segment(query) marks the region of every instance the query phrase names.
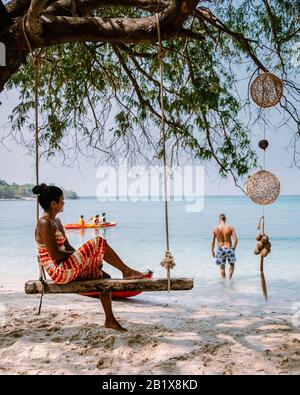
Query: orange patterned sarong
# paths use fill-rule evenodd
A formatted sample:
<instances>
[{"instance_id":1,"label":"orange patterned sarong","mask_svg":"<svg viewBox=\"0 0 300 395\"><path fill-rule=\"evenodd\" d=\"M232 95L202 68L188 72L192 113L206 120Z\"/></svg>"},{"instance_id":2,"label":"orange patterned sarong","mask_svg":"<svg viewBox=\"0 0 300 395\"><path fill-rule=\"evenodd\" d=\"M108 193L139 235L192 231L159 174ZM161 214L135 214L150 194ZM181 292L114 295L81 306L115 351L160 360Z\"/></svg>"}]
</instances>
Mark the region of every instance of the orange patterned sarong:
<instances>
[{"instance_id":1,"label":"orange patterned sarong","mask_svg":"<svg viewBox=\"0 0 300 395\"><path fill-rule=\"evenodd\" d=\"M53 262L49 252L45 245L37 242L38 248L39 261L54 282L58 284L65 284L72 281L81 279L84 280L103 278L102 265L103 267L103 256L104 256L107 243L106 239L100 237L96 237L89 240L82 245L71 255L65 260L61 262ZM60 250L65 250L64 243L66 238L58 228L55 233L57 245Z\"/></svg>"}]
</instances>

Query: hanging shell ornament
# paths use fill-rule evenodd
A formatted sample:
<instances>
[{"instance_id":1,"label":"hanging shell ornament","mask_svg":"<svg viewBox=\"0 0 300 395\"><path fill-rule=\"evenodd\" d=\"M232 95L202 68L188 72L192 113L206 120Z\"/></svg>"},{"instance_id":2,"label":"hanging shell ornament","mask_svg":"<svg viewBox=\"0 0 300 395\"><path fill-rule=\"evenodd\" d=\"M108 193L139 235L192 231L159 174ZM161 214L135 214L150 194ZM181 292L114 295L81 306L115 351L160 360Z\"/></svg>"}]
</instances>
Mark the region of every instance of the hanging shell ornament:
<instances>
[{"instance_id":1,"label":"hanging shell ornament","mask_svg":"<svg viewBox=\"0 0 300 395\"><path fill-rule=\"evenodd\" d=\"M258 234L256 237L256 246L254 250L254 254L257 255L261 255L264 259L271 251L271 243L270 243L268 235L264 234Z\"/></svg>"},{"instance_id":2,"label":"hanging shell ornament","mask_svg":"<svg viewBox=\"0 0 300 395\"><path fill-rule=\"evenodd\" d=\"M274 106L278 104L283 95L283 83L281 79L272 73L266 72L257 77L252 83L250 89L251 96L253 100L257 105L261 107L266 108Z\"/></svg>"},{"instance_id":3,"label":"hanging shell ornament","mask_svg":"<svg viewBox=\"0 0 300 395\"><path fill-rule=\"evenodd\" d=\"M252 199L251 200L260 205L267 205L273 203L278 197L280 193L280 182L278 178L274 175L268 171L262 170L257 172L250 177L248 179L246 187L248 196Z\"/></svg>"}]
</instances>

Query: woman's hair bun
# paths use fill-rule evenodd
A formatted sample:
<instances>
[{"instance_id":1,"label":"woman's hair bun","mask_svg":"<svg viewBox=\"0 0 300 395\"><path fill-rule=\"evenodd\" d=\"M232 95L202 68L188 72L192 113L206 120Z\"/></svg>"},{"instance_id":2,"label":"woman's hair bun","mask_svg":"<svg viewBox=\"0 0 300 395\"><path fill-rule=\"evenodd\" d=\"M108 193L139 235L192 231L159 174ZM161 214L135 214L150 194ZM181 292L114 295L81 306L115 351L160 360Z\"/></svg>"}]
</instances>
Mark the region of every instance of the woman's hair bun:
<instances>
[{"instance_id":1,"label":"woman's hair bun","mask_svg":"<svg viewBox=\"0 0 300 395\"><path fill-rule=\"evenodd\" d=\"M42 184L34 186L34 188L32 190L33 194L38 195L39 195L46 191L48 187L47 186L46 184L42 183Z\"/></svg>"}]
</instances>

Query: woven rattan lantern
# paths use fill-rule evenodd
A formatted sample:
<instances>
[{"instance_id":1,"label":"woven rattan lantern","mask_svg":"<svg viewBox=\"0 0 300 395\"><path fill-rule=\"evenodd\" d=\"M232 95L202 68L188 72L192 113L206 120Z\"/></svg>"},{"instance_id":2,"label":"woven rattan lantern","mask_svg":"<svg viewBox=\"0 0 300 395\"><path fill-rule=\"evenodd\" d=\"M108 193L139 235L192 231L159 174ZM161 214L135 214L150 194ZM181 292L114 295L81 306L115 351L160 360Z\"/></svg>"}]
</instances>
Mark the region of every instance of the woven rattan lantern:
<instances>
[{"instance_id":1,"label":"woven rattan lantern","mask_svg":"<svg viewBox=\"0 0 300 395\"><path fill-rule=\"evenodd\" d=\"M251 96L254 102L259 106L265 108L271 107L276 105L280 100L283 94L283 84L281 79L275 75L269 72L265 72L257 77L252 83L250 88Z\"/></svg>"},{"instance_id":2,"label":"woven rattan lantern","mask_svg":"<svg viewBox=\"0 0 300 395\"><path fill-rule=\"evenodd\" d=\"M257 172L250 177L247 182L247 192L252 201L260 205L267 205L272 203L276 200L279 195L280 191L280 182L278 178L270 172L263 170Z\"/></svg>"}]
</instances>

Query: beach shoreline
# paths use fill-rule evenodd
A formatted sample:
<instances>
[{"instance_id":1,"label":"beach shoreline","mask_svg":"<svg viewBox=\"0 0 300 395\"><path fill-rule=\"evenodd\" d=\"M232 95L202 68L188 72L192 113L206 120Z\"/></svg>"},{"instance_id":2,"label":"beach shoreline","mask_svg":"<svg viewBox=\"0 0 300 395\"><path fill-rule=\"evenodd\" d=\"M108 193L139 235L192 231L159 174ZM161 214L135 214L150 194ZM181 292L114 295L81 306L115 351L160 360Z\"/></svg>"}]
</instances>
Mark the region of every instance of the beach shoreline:
<instances>
[{"instance_id":1,"label":"beach shoreline","mask_svg":"<svg viewBox=\"0 0 300 395\"><path fill-rule=\"evenodd\" d=\"M300 374L300 330L292 325L291 313L266 307L264 312L253 312L253 310L224 304L191 306L181 302L181 293L161 294L144 294L126 301L112 302L116 316L129 332L121 333L103 327L104 317L99 300L76 295L45 295L41 315L37 316L39 295L25 295L22 282L16 283L12 275L5 283L1 282L0 299L2 310L2 321L0 321L0 374L33 375L39 374L62 375L71 374L114 375L125 374L132 375L149 374L179 375L186 374L196 375L209 374L217 375L272 374Z\"/></svg>"}]
</instances>

